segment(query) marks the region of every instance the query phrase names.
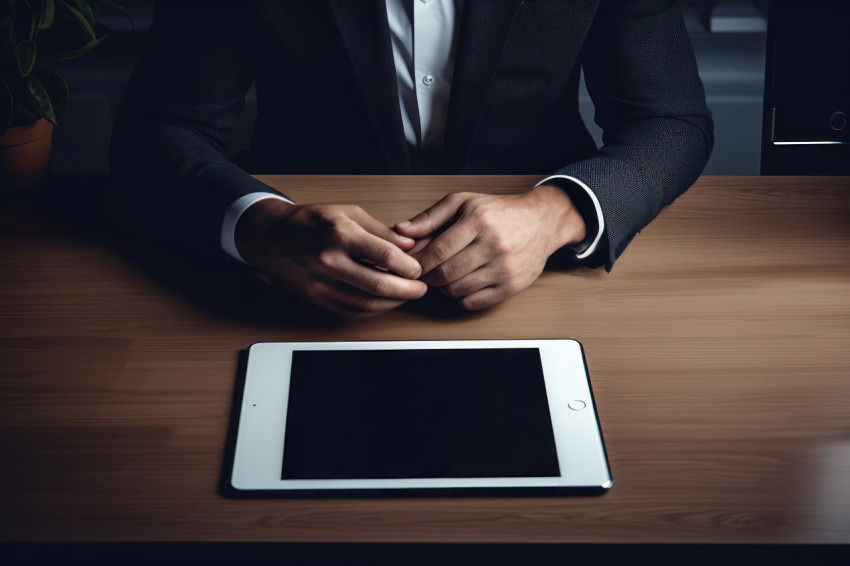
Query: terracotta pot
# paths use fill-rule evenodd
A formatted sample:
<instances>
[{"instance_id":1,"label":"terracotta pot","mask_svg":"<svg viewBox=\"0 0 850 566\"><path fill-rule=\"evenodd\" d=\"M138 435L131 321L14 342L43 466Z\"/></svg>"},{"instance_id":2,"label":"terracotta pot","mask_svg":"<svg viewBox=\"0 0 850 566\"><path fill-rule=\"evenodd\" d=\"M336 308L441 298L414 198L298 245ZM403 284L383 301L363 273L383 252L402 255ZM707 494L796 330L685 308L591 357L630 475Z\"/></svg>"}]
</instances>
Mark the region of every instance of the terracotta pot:
<instances>
[{"instance_id":1,"label":"terracotta pot","mask_svg":"<svg viewBox=\"0 0 850 566\"><path fill-rule=\"evenodd\" d=\"M0 187L4 192L34 187L43 177L46 171L51 147L53 125L43 118L30 124L9 128L0 139Z\"/></svg>"}]
</instances>

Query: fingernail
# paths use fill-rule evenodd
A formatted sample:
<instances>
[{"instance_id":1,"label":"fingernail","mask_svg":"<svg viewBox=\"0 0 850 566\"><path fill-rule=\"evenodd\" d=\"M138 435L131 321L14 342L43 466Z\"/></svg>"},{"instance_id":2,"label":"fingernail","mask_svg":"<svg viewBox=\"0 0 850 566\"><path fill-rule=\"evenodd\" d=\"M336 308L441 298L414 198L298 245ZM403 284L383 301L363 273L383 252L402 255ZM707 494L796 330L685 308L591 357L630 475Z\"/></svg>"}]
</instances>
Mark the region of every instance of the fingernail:
<instances>
[{"instance_id":1,"label":"fingernail","mask_svg":"<svg viewBox=\"0 0 850 566\"><path fill-rule=\"evenodd\" d=\"M407 228L412 224L411 221L407 220L398 224L398 227L401 228Z\"/></svg>"}]
</instances>

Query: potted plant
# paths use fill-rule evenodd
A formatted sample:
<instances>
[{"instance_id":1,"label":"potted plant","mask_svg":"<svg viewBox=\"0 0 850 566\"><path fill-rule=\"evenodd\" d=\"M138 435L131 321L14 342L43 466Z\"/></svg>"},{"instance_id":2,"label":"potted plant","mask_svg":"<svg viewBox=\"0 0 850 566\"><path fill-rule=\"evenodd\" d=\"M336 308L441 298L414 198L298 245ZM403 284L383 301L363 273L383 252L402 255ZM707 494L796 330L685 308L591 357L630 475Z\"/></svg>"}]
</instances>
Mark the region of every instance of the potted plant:
<instances>
[{"instance_id":1,"label":"potted plant","mask_svg":"<svg viewBox=\"0 0 850 566\"><path fill-rule=\"evenodd\" d=\"M119 10L131 17L130 13L122 4L122 0L0 0L0 188L17 189L32 186L40 181L46 170L50 149L53 127L60 121L70 101L68 85L60 75L50 68L51 63L81 57L104 41L107 37L95 17L96 11L103 7Z\"/></svg>"}]
</instances>

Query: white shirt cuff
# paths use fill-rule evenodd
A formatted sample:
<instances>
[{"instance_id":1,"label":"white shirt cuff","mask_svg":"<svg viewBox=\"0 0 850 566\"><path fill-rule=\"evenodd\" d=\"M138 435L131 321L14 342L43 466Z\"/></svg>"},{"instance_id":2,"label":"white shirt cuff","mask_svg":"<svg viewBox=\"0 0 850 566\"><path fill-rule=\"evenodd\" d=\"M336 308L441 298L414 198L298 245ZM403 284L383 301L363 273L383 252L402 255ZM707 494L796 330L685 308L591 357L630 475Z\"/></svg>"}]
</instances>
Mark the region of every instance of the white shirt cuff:
<instances>
[{"instance_id":1,"label":"white shirt cuff","mask_svg":"<svg viewBox=\"0 0 850 566\"><path fill-rule=\"evenodd\" d=\"M271 198L282 200L294 205L294 202L282 196L265 192L255 192L242 196L231 204L225 213L222 225L221 236L220 240L223 251L231 257L246 264L249 264L239 253L236 247L235 238L235 230L238 222L241 217L248 208L259 201Z\"/></svg>"},{"instance_id":2,"label":"white shirt cuff","mask_svg":"<svg viewBox=\"0 0 850 566\"><path fill-rule=\"evenodd\" d=\"M595 236L588 247L576 255L577 259L583 259L588 257L595 251L604 232L604 218L602 212L601 206L597 198L591 189L582 181L574 177L566 175L553 175L539 182L535 188L554 179L565 179L574 183L583 189L589 196L594 206L596 214L598 230Z\"/></svg>"}]
</instances>

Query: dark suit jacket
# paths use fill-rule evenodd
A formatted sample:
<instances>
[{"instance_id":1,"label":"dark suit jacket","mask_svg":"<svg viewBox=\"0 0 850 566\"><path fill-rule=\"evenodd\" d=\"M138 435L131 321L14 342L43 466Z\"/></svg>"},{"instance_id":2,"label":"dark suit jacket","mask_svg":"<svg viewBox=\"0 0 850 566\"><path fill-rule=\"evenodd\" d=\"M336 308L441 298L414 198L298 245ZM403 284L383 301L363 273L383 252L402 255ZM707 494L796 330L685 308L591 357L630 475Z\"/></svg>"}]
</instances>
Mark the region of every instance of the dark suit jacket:
<instances>
[{"instance_id":1,"label":"dark suit jacket","mask_svg":"<svg viewBox=\"0 0 850 566\"><path fill-rule=\"evenodd\" d=\"M164 0L157 3L156 14L113 133L110 164L131 210L154 217L156 230L206 252L221 254L219 239L224 210L242 194L273 190L245 173L415 173L404 137L384 0ZM602 245L590 264L611 266L635 234L696 180L707 160L713 142L712 123L679 6L672 0L465 0L442 161L447 173L564 173L581 179L595 191L605 215L606 229ZM250 150L238 167L221 152L243 108L244 94L255 79L259 113ZM596 120L604 130L604 147L598 150L579 116L577 94L581 67L596 108Z\"/></svg>"}]
</instances>

